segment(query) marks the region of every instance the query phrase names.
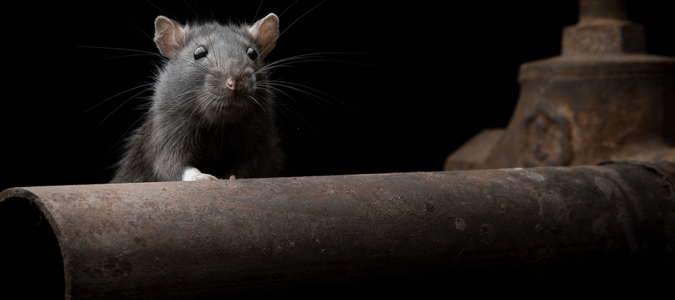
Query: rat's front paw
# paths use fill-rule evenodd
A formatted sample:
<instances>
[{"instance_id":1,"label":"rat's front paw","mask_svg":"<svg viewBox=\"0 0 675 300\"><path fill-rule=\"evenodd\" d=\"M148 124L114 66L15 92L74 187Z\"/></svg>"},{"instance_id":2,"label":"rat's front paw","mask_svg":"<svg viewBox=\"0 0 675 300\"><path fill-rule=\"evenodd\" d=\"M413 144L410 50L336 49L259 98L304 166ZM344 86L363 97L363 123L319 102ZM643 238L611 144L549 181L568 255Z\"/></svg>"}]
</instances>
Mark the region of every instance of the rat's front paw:
<instances>
[{"instance_id":1,"label":"rat's front paw","mask_svg":"<svg viewBox=\"0 0 675 300\"><path fill-rule=\"evenodd\" d=\"M197 175L195 179L195 181L203 181L214 180L218 180L218 178L212 175L208 174L200 173L202 174Z\"/></svg>"},{"instance_id":2,"label":"rat's front paw","mask_svg":"<svg viewBox=\"0 0 675 300\"><path fill-rule=\"evenodd\" d=\"M193 167L189 167L191 168L186 168L183 173L182 178L183 181L203 181L214 180L218 180L218 178L212 175L208 174L202 173L197 169Z\"/></svg>"}]
</instances>

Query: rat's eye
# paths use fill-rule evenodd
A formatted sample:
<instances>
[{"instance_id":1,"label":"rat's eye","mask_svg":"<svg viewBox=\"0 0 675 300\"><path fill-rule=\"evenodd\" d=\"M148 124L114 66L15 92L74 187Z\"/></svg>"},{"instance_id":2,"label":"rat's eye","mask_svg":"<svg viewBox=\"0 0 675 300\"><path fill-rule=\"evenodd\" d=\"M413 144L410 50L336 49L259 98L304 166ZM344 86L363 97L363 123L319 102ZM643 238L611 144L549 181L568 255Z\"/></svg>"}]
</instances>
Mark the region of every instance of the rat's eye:
<instances>
[{"instance_id":1,"label":"rat's eye","mask_svg":"<svg viewBox=\"0 0 675 300\"><path fill-rule=\"evenodd\" d=\"M194 59L197 60L206 56L207 56L208 52L206 48L202 46L201 46L197 48L194 53Z\"/></svg>"},{"instance_id":2,"label":"rat's eye","mask_svg":"<svg viewBox=\"0 0 675 300\"><path fill-rule=\"evenodd\" d=\"M258 56L258 54L256 50L252 48L248 48L246 53L248 57L252 60L255 60Z\"/></svg>"}]
</instances>

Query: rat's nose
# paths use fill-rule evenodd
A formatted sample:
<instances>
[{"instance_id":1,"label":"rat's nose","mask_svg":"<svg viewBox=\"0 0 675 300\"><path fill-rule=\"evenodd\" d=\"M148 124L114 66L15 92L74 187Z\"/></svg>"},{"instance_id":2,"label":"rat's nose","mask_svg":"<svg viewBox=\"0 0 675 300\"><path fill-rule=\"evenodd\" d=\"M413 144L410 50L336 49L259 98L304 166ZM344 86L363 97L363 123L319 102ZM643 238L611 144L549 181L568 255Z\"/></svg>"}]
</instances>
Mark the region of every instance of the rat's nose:
<instances>
[{"instance_id":1,"label":"rat's nose","mask_svg":"<svg viewBox=\"0 0 675 300\"><path fill-rule=\"evenodd\" d=\"M233 91L237 90L241 90L243 88L243 84L242 80L238 79L234 77L229 77L226 82L226 88Z\"/></svg>"}]
</instances>

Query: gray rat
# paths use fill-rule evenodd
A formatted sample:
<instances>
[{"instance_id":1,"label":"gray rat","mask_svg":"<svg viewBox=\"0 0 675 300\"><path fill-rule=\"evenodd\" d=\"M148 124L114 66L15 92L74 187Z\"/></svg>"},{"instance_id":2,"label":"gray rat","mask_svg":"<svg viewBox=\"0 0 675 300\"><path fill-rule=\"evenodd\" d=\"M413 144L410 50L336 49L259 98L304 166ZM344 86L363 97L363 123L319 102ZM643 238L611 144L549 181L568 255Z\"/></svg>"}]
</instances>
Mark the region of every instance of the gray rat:
<instances>
[{"instance_id":1,"label":"gray rat","mask_svg":"<svg viewBox=\"0 0 675 300\"><path fill-rule=\"evenodd\" d=\"M270 14L251 25L221 25L214 22L184 25L163 16L156 17L154 41L160 52L167 60L156 76L151 105L142 125L127 138L125 151L112 182L173 181L211 180L221 178L247 178L281 176L285 157L281 149L276 124L274 96L267 83L267 71L263 59L274 47L279 36L279 18L274 14Z\"/></svg>"}]
</instances>

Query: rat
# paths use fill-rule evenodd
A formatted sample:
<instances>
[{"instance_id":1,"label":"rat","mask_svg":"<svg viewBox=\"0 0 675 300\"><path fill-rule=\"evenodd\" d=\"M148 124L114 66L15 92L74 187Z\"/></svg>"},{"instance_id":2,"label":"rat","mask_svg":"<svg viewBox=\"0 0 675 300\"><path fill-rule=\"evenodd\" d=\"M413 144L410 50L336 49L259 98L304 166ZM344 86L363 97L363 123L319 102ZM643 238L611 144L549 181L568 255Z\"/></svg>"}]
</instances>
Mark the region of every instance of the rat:
<instances>
[{"instance_id":1,"label":"rat","mask_svg":"<svg viewBox=\"0 0 675 300\"><path fill-rule=\"evenodd\" d=\"M196 23L183 25L164 16L156 17L154 41L160 53L166 60L156 75L150 107L142 125L127 138L123 156L117 165L116 173L111 182L186 181L214 180L221 178L252 178L281 176L285 157L281 149L274 110L275 98L269 85L266 65L263 60L275 46L279 35L279 18L272 13L250 25L222 25L216 22Z\"/></svg>"}]
</instances>

